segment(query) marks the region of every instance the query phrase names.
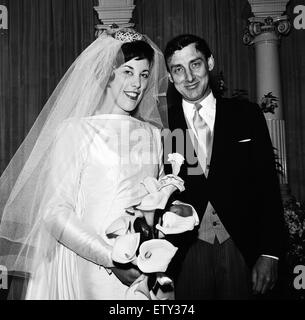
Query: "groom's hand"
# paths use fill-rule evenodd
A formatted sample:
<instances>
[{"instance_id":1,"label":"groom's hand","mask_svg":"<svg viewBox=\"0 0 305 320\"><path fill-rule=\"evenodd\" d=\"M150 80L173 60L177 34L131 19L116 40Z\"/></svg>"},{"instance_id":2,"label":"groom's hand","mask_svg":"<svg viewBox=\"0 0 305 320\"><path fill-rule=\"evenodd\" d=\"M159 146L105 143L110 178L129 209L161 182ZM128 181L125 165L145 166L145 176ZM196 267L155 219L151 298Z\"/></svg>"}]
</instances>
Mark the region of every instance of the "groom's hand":
<instances>
[{"instance_id":1,"label":"groom's hand","mask_svg":"<svg viewBox=\"0 0 305 320\"><path fill-rule=\"evenodd\" d=\"M260 256L257 261L253 268L252 273L253 293L255 294L259 294L259 293L263 294L267 292L267 290L271 290L274 286L276 282L277 278L277 274L278 262L277 260L269 257L261 256Z\"/></svg>"},{"instance_id":2,"label":"groom's hand","mask_svg":"<svg viewBox=\"0 0 305 320\"><path fill-rule=\"evenodd\" d=\"M140 271L136 268L135 267L131 267L127 269L125 269L117 267L115 267L111 268L112 271L121 282L126 285L129 286L141 275Z\"/></svg>"}]
</instances>

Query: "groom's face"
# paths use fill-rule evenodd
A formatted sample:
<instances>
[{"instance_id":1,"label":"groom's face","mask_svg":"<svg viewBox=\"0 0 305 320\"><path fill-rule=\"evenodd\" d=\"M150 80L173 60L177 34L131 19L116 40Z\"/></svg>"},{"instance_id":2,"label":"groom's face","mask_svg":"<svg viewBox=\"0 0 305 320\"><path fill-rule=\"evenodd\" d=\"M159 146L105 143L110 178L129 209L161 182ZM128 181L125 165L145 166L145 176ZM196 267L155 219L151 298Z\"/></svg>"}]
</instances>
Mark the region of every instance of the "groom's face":
<instances>
[{"instance_id":1,"label":"groom's face","mask_svg":"<svg viewBox=\"0 0 305 320\"><path fill-rule=\"evenodd\" d=\"M192 43L180 50L176 50L172 56L167 61L170 72L169 79L175 86L178 91L183 97L186 100L192 103L198 102L205 98L210 93L209 78L209 72L214 68L214 61L212 55L207 61L203 53L197 50L194 43Z\"/></svg>"}]
</instances>

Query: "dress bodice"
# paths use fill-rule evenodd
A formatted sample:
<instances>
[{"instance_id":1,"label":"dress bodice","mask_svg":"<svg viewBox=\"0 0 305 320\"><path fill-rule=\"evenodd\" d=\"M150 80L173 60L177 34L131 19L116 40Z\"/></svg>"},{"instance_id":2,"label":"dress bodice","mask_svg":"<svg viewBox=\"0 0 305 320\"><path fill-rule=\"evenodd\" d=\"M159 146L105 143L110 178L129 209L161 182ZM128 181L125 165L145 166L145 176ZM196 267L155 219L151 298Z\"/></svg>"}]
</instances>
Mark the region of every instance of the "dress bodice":
<instances>
[{"instance_id":1,"label":"dress bodice","mask_svg":"<svg viewBox=\"0 0 305 320\"><path fill-rule=\"evenodd\" d=\"M150 176L158 178L160 169L161 146L158 138L159 130L152 126L129 116L115 115L99 115L83 119L81 125L87 137L87 147L83 149L83 162L80 172L79 197L79 203L82 208L82 219L88 224L94 227L99 234L103 235L105 230L111 223L125 212L125 208L138 204L147 191L141 183L145 177Z\"/></svg>"}]
</instances>

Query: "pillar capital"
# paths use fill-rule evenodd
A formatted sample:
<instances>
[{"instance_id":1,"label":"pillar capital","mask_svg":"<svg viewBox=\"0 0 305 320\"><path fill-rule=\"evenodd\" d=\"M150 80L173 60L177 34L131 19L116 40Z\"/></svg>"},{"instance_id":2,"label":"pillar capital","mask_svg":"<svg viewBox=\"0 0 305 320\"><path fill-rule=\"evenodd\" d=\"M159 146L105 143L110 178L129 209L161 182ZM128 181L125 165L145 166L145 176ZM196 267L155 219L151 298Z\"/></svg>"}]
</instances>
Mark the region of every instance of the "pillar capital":
<instances>
[{"instance_id":1,"label":"pillar capital","mask_svg":"<svg viewBox=\"0 0 305 320\"><path fill-rule=\"evenodd\" d=\"M100 34L105 30L110 28L111 26L116 25L119 27L132 27L135 25L132 23L130 23L132 16L133 11L135 7L134 0L99 0L99 5L94 7L98 14L98 17L101 23L101 24L96 25L96 37Z\"/></svg>"},{"instance_id":2,"label":"pillar capital","mask_svg":"<svg viewBox=\"0 0 305 320\"><path fill-rule=\"evenodd\" d=\"M269 39L271 41L278 41L282 35L287 35L291 28L291 23L289 20L288 16L285 15L272 18L271 16L265 17L252 17L248 19L248 23L245 29L243 37L243 43L246 45L251 45L261 40L265 41L265 40Z\"/></svg>"},{"instance_id":3,"label":"pillar capital","mask_svg":"<svg viewBox=\"0 0 305 320\"><path fill-rule=\"evenodd\" d=\"M265 41L269 39L271 41L278 41L282 35L287 35L291 28L291 23L288 16L283 14L286 10L286 6L289 0L248 0L251 6L252 12L254 16L248 19L248 23L245 29L243 37L243 41L245 45L251 45L259 41Z\"/></svg>"}]
</instances>

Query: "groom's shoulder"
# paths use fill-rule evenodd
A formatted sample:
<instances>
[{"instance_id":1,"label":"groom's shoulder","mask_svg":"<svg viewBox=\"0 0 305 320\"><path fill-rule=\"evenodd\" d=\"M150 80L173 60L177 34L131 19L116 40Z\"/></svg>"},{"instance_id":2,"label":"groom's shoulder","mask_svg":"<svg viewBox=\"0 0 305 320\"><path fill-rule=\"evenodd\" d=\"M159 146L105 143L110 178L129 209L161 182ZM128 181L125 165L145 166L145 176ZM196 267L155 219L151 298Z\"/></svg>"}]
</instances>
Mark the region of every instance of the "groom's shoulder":
<instances>
[{"instance_id":1,"label":"groom's shoulder","mask_svg":"<svg viewBox=\"0 0 305 320\"><path fill-rule=\"evenodd\" d=\"M246 99L230 98L218 98L217 101L217 106L218 106L227 110L226 111L234 113L241 115L251 114L259 112L261 112L261 110L258 104L250 101Z\"/></svg>"}]
</instances>

